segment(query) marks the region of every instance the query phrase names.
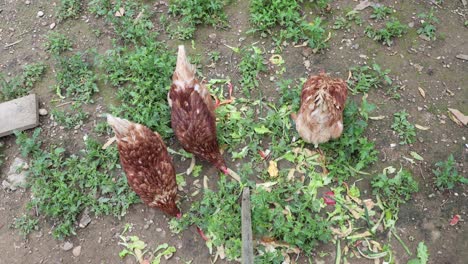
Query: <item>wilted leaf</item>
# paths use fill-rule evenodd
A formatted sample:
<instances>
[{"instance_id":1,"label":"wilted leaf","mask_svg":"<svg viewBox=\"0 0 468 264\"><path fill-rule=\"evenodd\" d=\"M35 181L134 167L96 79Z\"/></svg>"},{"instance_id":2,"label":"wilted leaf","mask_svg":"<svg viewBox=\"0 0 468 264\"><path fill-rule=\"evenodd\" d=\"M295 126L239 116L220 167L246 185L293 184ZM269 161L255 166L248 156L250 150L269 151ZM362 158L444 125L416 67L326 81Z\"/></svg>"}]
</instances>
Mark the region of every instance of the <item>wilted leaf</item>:
<instances>
[{"instance_id":1,"label":"wilted leaf","mask_svg":"<svg viewBox=\"0 0 468 264\"><path fill-rule=\"evenodd\" d=\"M381 115L382 116L369 117L369 119L374 120L381 120L385 118L385 116Z\"/></svg>"},{"instance_id":2,"label":"wilted leaf","mask_svg":"<svg viewBox=\"0 0 468 264\"><path fill-rule=\"evenodd\" d=\"M417 153L413 151L411 151L410 154L413 158L417 160L422 161L425 159Z\"/></svg>"},{"instance_id":3,"label":"wilted leaf","mask_svg":"<svg viewBox=\"0 0 468 264\"><path fill-rule=\"evenodd\" d=\"M449 224L452 226L456 225L459 221L460 219L460 215L455 215L452 219Z\"/></svg>"},{"instance_id":4,"label":"wilted leaf","mask_svg":"<svg viewBox=\"0 0 468 264\"><path fill-rule=\"evenodd\" d=\"M259 127L255 127L254 129L257 134L264 134L272 132L268 129L268 128L263 125Z\"/></svg>"},{"instance_id":5,"label":"wilted leaf","mask_svg":"<svg viewBox=\"0 0 468 264\"><path fill-rule=\"evenodd\" d=\"M267 192L271 192L272 188L270 188L278 183L276 182L263 182L265 183L260 183L256 184L256 188L262 188L266 190Z\"/></svg>"},{"instance_id":6,"label":"wilted leaf","mask_svg":"<svg viewBox=\"0 0 468 264\"><path fill-rule=\"evenodd\" d=\"M330 192L326 192L323 197L325 204L330 205L335 205L336 203L336 201L334 199L334 192L332 191L328 191Z\"/></svg>"},{"instance_id":7,"label":"wilted leaf","mask_svg":"<svg viewBox=\"0 0 468 264\"><path fill-rule=\"evenodd\" d=\"M415 127L420 130L428 130L431 128L423 126L416 124L415 123Z\"/></svg>"},{"instance_id":8,"label":"wilted leaf","mask_svg":"<svg viewBox=\"0 0 468 264\"><path fill-rule=\"evenodd\" d=\"M419 92L424 99L426 98L426 95L424 89L420 87L418 87Z\"/></svg>"},{"instance_id":9,"label":"wilted leaf","mask_svg":"<svg viewBox=\"0 0 468 264\"><path fill-rule=\"evenodd\" d=\"M125 12L125 9L122 7L120 7L118 11L116 11L115 15L116 17L120 17L124 16Z\"/></svg>"},{"instance_id":10,"label":"wilted leaf","mask_svg":"<svg viewBox=\"0 0 468 264\"><path fill-rule=\"evenodd\" d=\"M452 115L464 125L468 125L468 116L465 115L458 110L456 109L448 108L448 109ZM456 122L455 119L454 121Z\"/></svg>"},{"instance_id":11,"label":"wilted leaf","mask_svg":"<svg viewBox=\"0 0 468 264\"><path fill-rule=\"evenodd\" d=\"M270 161L269 162L268 172L270 176L271 177L275 178L279 175L278 174L277 162L272 160Z\"/></svg>"}]
</instances>

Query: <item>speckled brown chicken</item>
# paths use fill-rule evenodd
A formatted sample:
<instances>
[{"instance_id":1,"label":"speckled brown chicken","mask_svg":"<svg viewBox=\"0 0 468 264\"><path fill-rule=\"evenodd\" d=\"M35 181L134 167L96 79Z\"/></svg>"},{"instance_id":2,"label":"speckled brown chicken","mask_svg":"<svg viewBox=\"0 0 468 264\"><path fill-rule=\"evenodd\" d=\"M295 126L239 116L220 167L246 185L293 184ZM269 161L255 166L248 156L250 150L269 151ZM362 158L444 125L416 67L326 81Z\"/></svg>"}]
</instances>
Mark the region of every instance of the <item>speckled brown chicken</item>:
<instances>
[{"instance_id":1,"label":"speckled brown chicken","mask_svg":"<svg viewBox=\"0 0 468 264\"><path fill-rule=\"evenodd\" d=\"M318 147L318 144L326 142L331 139L335 139L341 136L343 129L343 112L347 95L347 86L344 80L337 78L332 78L322 71L316 76L311 77L304 83L301 96L301 105L296 118L296 128L299 134L306 142L311 143Z\"/></svg>"},{"instance_id":2,"label":"speckled brown chicken","mask_svg":"<svg viewBox=\"0 0 468 264\"><path fill-rule=\"evenodd\" d=\"M129 186L138 194L142 201L151 207L160 209L166 213L172 216L180 217L180 212L176 205L177 188L175 170L171 158L168 153L166 146L157 132L154 132L145 126L122 119L108 115L107 120L108 124L112 127L116 135L121 164L126 174Z\"/></svg>"},{"instance_id":3,"label":"speckled brown chicken","mask_svg":"<svg viewBox=\"0 0 468 264\"><path fill-rule=\"evenodd\" d=\"M217 168L226 174L230 174L223 157L220 152L217 139L216 128L215 105L208 89L204 84L199 82L195 76L195 67L188 62L184 46L179 46L176 68L172 78L173 82L168 95L168 101L171 108L171 124L177 138L185 150L211 163Z\"/></svg>"}]
</instances>

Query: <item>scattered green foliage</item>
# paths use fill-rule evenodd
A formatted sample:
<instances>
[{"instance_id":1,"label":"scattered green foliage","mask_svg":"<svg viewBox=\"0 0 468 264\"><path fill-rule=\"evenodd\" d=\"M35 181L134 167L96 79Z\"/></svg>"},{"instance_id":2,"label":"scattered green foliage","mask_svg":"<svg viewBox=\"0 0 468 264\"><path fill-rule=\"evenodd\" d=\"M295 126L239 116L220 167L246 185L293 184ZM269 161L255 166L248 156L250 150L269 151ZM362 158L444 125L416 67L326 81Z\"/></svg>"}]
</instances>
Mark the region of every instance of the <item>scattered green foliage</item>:
<instances>
[{"instance_id":1,"label":"scattered green foliage","mask_svg":"<svg viewBox=\"0 0 468 264\"><path fill-rule=\"evenodd\" d=\"M385 23L385 27L379 29L375 29L370 26L366 27L365 32L368 37L374 40L381 42L385 45L390 46L393 44L395 38L404 36L403 35L407 33L408 27L395 18L392 18L391 20Z\"/></svg>"},{"instance_id":2,"label":"scattered green foliage","mask_svg":"<svg viewBox=\"0 0 468 264\"><path fill-rule=\"evenodd\" d=\"M307 41L309 46L313 49L319 50L325 47L326 38L325 29L323 28L321 18L317 17L311 22L306 21L302 16L300 12L302 8L297 0L252 0L250 3L250 20L254 27L254 28L248 31L252 33L260 32L262 37L272 36L278 47L285 41L290 40L297 43L301 40ZM280 26L279 32L275 31Z\"/></svg>"},{"instance_id":3,"label":"scattered green foliage","mask_svg":"<svg viewBox=\"0 0 468 264\"><path fill-rule=\"evenodd\" d=\"M111 136L113 134L113 130L112 129L108 124L107 122L98 122L95 126L94 128L94 132L98 135L102 136L103 135Z\"/></svg>"},{"instance_id":4,"label":"scattered green foliage","mask_svg":"<svg viewBox=\"0 0 468 264\"><path fill-rule=\"evenodd\" d=\"M400 144L410 144L414 142L416 137L416 133L415 126L408 121L407 118L410 115L405 111L407 110L403 110L398 112L394 113L394 121L391 127L398 135L401 140Z\"/></svg>"},{"instance_id":5,"label":"scattered green foliage","mask_svg":"<svg viewBox=\"0 0 468 264\"><path fill-rule=\"evenodd\" d=\"M468 184L468 178L463 177L463 176L458 174L456 164L454 158L452 154L450 154L446 161L440 161L435 164L436 168L433 172L436 177L435 183L437 188L441 190L450 190L454 188L455 184L459 183Z\"/></svg>"},{"instance_id":6,"label":"scattered green foliage","mask_svg":"<svg viewBox=\"0 0 468 264\"><path fill-rule=\"evenodd\" d=\"M242 58L239 64L239 70L241 74L242 78L240 81L243 91L244 95L249 99L253 90L259 87L259 83L258 76L260 72L265 72L267 69L264 63L263 53L260 48L253 46L250 48L245 48L241 50Z\"/></svg>"},{"instance_id":7,"label":"scattered green foliage","mask_svg":"<svg viewBox=\"0 0 468 264\"><path fill-rule=\"evenodd\" d=\"M321 145L326 152L327 162L327 168L331 177L341 182L346 180L350 177L358 174L369 165L376 161L378 152L375 149L375 144L367 139L364 135L365 130L367 127L368 114L375 109L375 105L368 103L364 96L360 108L355 102L348 100L344 112L344 131L340 138Z\"/></svg>"},{"instance_id":8,"label":"scattered green foliage","mask_svg":"<svg viewBox=\"0 0 468 264\"><path fill-rule=\"evenodd\" d=\"M383 173L378 175L374 177L371 183L374 196L375 195L379 195L383 202L386 206L385 207L390 209L395 214L397 213L400 205L408 201L411 197L413 193L417 192L419 188L417 182L413 178L411 173L407 170L401 169L397 172L393 178L389 178L389 174L395 173L396 169L392 167L388 167L383 170Z\"/></svg>"},{"instance_id":9,"label":"scattered green foliage","mask_svg":"<svg viewBox=\"0 0 468 264\"><path fill-rule=\"evenodd\" d=\"M361 26L363 22L361 16L360 16L358 11L353 10L346 13L345 17L339 16L335 21L335 22L333 26L334 29L345 29L349 31L352 25L351 23L354 22L356 25Z\"/></svg>"},{"instance_id":10,"label":"scattered green foliage","mask_svg":"<svg viewBox=\"0 0 468 264\"><path fill-rule=\"evenodd\" d=\"M168 29L170 35L179 39L192 39L197 25L210 25L216 28L228 28L228 23L226 14L224 11L224 7L230 3L230 0L179 0L175 1L170 1L169 10L169 14L177 18L177 22L170 25Z\"/></svg>"},{"instance_id":11,"label":"scattered green foliage","mask_svg":"<svg viewBox=\"0 0 468 264\"><path fill-rule=\"evenodd\" d=\"M145 39L155 37L155 35L150 33L150 31L154 26L151 20L152 15L151 8L136 1L124 1L120 0L116 1L104 0L91 0L88 5L91 13L97 16L104 16L107 22L112 24L115 34L126 43L132 43L136 44Z\"/></svg>"},{"instance_id":12,"label":"scattered green foliage","mask_svg":"<svg viewBox=\"0 0 468 264\"><path fill-rule=\"evenodd\" d=\"M251 198L252 204L252 228L255 236L268 238L286 242L292 246L302 248L306 254L310 254L319 241L326 242L331 238L327 224L318 213L321 207L321 200L316 198L317 190L316 181L321 181L323 177L317 173L311 176L310 184L305 187L303 183L298 182L292 183L281 183L272 190L268 191L261 187L252 192ZM216 248L223 245L228 260L240 259L242 245L240 228L241 224L239 198L242 189L237 182L227 182L224 176L218 181L218 192L206 189L202 200L193 204L189 213L185 214L181 220L172 220L170 224L173 231L178 232L193 224L201 228L210 239L207 243L208 248ZM287 210L287 215L283 212Z\"/></svg>"},{"instance_id":13,"label":"scattered green foliage","mask_svg":"<svg viewBox=\"0 0 468 264\"><path fill-rule=\"evenodd\" d=\"M0 73L0 100L10 100L18 98L27 95L29 91L34 85L38 81L40 80L46 69L46 65L40 62L38 63L30 64L25 66L21 75L20 76L16 76L7 81Z\"/></svg>"},{"instance_id":14,"label":"scattered green foliage","mask_svg":"<svg viewBox=\"0 0 468 264\"><path fill-rule=\"evenodd\" d=\"M66 51L71 51L72 49L73 44L72 43L67 36L58 32L53 31L46 36L47 41L45 42L44 46L47 51L56 56L61 54Z\"/></svg>"},{"instance_id":15,"label":"scattered green foliage","mask_svg":"<svg viewBox=\"0 0 468 264\"><path fill-rule=\"evenodd\" d=\"M393 10L390 8L384 5L381 5L377 6L373 6L373 12L370 17L371 18L377 20L383 20L389 15L393 13Z\"/></svg>"},{"instance_id":16,"label":"scattered green foliage","mask_svg":"<svg viewBox=\"0 0 468 264\"><path fill-rule=\"evenodd\" d=\"M427 264L427 263L429 259L429 255L427 247L424 242L420 242L418 245L417 250L417 258L409 260L407 264Z\"/></svg>"},{"instance_id":17,"label":"scattered green foliage","mask_svg":"<svg viewBox=\"0 0 468 264\"><path fill-rule=\"evenodd\" d=\"M30 180L32 199L28 204L29 209L33 208L40 214L54 221L53 236L60 238L75 234L75 222L82 211L86 208L98 215L103 214L107 215L111 214L119 218L125 214L129 206L138 200L136 194L129 189L126 179L120 172L118 162L118 153L115 146L102 151L100 142L90 139L85 140L85 149L81 151L79 155L66 155L66 150L59 147L51 146L48 151L40 149L40 143L37 139L41 129L36 129L31 139L24 133L17 133L17 142L23 155L27 153L30 158Z\"/></svg>"},{"instance_id":18,"label":"scattered green foliage","mask_svg":"<svg viewBox=\"0 0 468 264\"><path fill-rule=\"evenodd\" d=\"M93 102L92 97L95 93L99 91L96 83L97 77L92 68L92 63L87 61L88 53L83 53L79 52L69 57L57 57L58 62L57 65L57 71L56 75L57 83L56 91L58 96L62 98L73 96L71 99L78 102L91 103ZM65 96L61 95L64 90Z\"/></svg>"},{"instance_id":19,"label":"scattered green foliage","mask_svg":"<svg viewBox=\"0 0 468 264\"><path fill-rule=\"evenodd\" d=\"M53 109L52 111L52 115L54 119L58 124L63 126L68 129L71 129L77 126L82 125L86 119L88 119L89 115L88 113L83 111L80 103L76 103L71 107L71 111L62 111L58 109Z\"/></svg>"},{"instance_id":20,"label":"scattered green foliage","mask_svg":"<svg viewBox=\"0 0 468 264\"><path fill-rule=\"evenodd\" d=\"M363 93L367 93L372 88L379 88L385 85L391 85L393 80L389 77L390 69L382 70L380 65L373 63L372 67L367 65L354 67L350 69L352 75L348 82L349 90L354 94Z\"/></svg>"},{"instance_id":21,"label":"scattered green foliage","mask_svg":"<svg viewBox=\"0 0 468 264\"><path fill-rule=\"evenodd\" d=\"M79 0L60 0L60 3L59 8L57 14L58 19L62 21L67 19L70 18L77 18L79 15L81 11L82 6L81 5L81 1Z\"/></svg>"},{"instance_id":22,"label":"scattered green foliage","mask_svg":"<svg viewBox=\"0 0 468 264\"><path fill-rule=\"evenodd\" d=\"M435 34L436 28L435 24L439 23L439 19L434 15L434 10L432 7L431 10L427 13L422 13L418 14L418 18L422 19L421 20L421 26L417 31L418 35L423 35L432 40L436 40L436 36Z\"/></svg>"},{"instance_id":23,"label":"scattered green foliage","mask_svg":"<svg viewBox=\"0 0 468 264\"><path fill-rule=\"evenodd\" d=\"M170 112L167 100L167 93L171 84L171 79L175 66L176 59L175 56L176 52L168 50L166 45L151 38L147 38L142 45L137 45L133 48L127 47L116 47L112 50L107 51L107 55L102 57L100 66L105 72L106 81L118 89L117 96L121 103L119 106L112 107L113 113L118 116L129 119L135 122L144 124L150 128L158 132L161 136L165 138L169 137L172 133L170 126Z\"/></svg>"},{"instance_id":24,"label":"scattered green foliage","mask_svg":"<svg viewBox=\"0 0 468 264\"><path fill-rule=\"evenodd\" d=\"M220 52L216 51L213 51L208 54L210 58L213 62L215 62L219 61L220 57Z\"/></svg>"},{"instance_id":25,"label":"scattered green foliage","mask_svg":"<svg viewBox=\"0 0 468 264\"><path fill-rule=\"evenodd\" d=\"M30 216L25 214L20 217L14 219L14 223L12 225L13 228L18 229L21 234L25 237L34 230L38 230L38 224L39 220L38 219L34 219Z\"/></svg>"}]
</instances>

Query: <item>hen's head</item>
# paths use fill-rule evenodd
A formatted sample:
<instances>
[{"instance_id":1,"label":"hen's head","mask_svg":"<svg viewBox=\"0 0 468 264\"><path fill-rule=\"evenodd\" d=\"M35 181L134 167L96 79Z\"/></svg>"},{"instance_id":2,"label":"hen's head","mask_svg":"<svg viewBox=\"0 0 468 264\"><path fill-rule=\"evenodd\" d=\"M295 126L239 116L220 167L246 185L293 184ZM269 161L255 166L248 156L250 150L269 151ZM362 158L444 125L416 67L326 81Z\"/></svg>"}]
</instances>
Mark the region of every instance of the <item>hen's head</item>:
<instances>
[{"instance_id":1,"label":"hen's head","mask_svg":"<svg viewBox=\"0 0 468 264\"><path fill-rule=\"evenodd\" d=\"M179 218L181 214L180 210L177 206L174 200L171 200L171 201L161 206L160 207L161 210L165 212L165 213L174 217L175 217Z\"/></svg>"}]
</instances>

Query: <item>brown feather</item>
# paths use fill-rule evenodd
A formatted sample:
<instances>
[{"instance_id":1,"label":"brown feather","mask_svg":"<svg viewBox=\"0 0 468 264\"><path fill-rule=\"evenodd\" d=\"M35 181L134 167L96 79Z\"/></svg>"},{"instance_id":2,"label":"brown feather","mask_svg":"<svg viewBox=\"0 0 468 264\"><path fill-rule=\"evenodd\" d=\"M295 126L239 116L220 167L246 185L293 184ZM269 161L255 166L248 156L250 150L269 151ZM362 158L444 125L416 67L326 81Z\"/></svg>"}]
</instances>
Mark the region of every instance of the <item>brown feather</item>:
<instances>
[{"instance_id":1,"label":"brown feather","mask_svg":"<svg viewBox=\"0 0 468 264\"><path fill-rule=\"evenodd\" d=\"M304 141L317 145L339 137L343 130L343 111L347 95L347 89L346 82L340 79L333 79L322 72L319 75L310 77L304 84L301 96L301 106L296 119L296 128Z\"/></svg>"},{"instance_id":2,"label":"brown feather","mask_svg":"<svg viewBox=\"0 0 468 264\"><path fill-rule=\"evenodd\" d=\"M175 203L177 195L177 187L174 167L166 147L159 134L142 125L108 115L108 122L112 127L116 134L121 163L127 177L128 183L132 189L136 192L143 202L152 207L161 209L166 213L173 216L177 216L180 212Z\"/></svg>"}]
</instances>

